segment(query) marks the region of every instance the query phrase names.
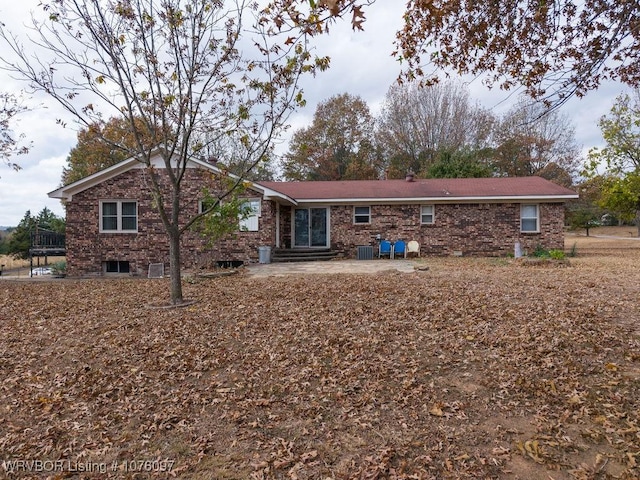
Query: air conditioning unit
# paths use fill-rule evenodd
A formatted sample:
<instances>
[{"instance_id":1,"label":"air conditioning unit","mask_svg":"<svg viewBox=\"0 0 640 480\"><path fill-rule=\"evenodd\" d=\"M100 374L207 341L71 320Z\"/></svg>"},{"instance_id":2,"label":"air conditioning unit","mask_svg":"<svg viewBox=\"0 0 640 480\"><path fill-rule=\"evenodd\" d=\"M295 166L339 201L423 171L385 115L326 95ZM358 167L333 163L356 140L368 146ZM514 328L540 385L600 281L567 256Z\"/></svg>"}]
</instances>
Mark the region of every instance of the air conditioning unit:
<instances>
[{"instance_id":1,"label":"air conditioning unit","mask_svg":"<svg viewBox=\"0 0 640 480\"><path fill-rule=\"evenodd\" d=\"M371 246L357 246L357 259L360 260L372 260L373 258L373 247Z\"/></svg>"}]
</instances>

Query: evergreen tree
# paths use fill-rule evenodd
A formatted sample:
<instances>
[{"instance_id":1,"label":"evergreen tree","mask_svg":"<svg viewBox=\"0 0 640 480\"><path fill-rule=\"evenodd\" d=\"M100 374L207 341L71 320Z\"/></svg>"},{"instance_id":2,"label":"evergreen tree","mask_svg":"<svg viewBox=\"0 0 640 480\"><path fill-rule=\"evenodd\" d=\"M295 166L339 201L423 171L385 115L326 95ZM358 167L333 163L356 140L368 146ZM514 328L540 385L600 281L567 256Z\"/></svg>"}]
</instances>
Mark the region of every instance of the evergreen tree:
<instances>
[{"instance_id":1,"label":"evergreen tree","mask_svg":"<svg viewBox=\"0 0 640 480\"><path fill-rule=\"evenodd\" d=\"M28 209L24 216L17 226L11 233L8 243L7 253L13 255L17 258L21 258L25 259L29 257L29 251L31 244L31 236L38 229L49 230L56 233L64 233L65 229L65 220L57 216L49 208L45 207L35 216L31 215L31 211Z\"/></svg>"},{"instance_id":2,"label":"evergreen tree","mask_svg":"<svg viewBox=\"0 0 640 480\"><path fill-rule=\"evenodd\" d=\"M31 211L27 210L17 227L13 231L9 240L8 249L8 253L17 258L28 258L30 245L31 242L30 237L31 233L35 228L37 224L37 218L31 215Z\"/></svg>"}]
</instances>

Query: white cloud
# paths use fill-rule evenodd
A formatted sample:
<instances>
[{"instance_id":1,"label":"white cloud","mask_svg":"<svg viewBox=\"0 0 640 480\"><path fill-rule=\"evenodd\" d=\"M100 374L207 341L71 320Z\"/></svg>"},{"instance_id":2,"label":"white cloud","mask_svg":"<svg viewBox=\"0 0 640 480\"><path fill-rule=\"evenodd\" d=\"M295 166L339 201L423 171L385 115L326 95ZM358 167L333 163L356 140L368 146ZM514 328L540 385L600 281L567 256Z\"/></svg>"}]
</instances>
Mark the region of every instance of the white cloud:
<instances>
[{"instance_id":1,"label":"white cloud","mask_svg":"<svg viewBox=\"0 0 640 480\"><path fill-rule=\"evenodd\" d=\"M9 226L15 226L24 215L25 211L30 210L32 215L36 214L46 206L57 215L64 216L64 211L59 201L48 198L47 193L55 189L59 182L61 168L64 163L64 157L53 157L44 159L18 172L8 170L3 173L0 183L3 201L0 207L0 225Z\"/></svg>"},{"instance_id":2,"label":"white cloud","mask_svg":"<svg viewBox=\"0 0 640 480\"><path fill-rule=\"evenodd\" d=\"M16 156L13 160L22 168L18 171L14 171L4 165L0 165L0 226L15 226L23 217L26 211L30 210L32 214L36 214L46 206L57 215L65 215L59 200L48 198L47 193L57 188L60 184L62 171L67 155L76 142L76 132L56 124L56 108L38 108L20 116L14 130L25 135L25 142L30 142L31 146L28 154Z\"/></svg>"}]
</instances>

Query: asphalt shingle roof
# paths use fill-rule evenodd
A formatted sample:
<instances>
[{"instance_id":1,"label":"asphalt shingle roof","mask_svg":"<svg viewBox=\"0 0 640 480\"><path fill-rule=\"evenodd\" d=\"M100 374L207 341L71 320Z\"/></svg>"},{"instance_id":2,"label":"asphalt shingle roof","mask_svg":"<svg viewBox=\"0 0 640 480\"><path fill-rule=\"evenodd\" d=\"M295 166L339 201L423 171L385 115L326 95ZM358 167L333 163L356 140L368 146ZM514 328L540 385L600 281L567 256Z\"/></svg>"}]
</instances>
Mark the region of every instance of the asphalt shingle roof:
<instances>
[{"instance_id":1,"label":"asphalt shingle roof","mask_svg":"<svg viewBox=\"0 0 640 480\"><path fill-rule=\"evenodd\" d=\"M260 184L300 201L308 200L339 199L345 200L354 199L399 199L422 198L472 198L485 197L576 196L576 192L539 177L509 177L505 178L472 178L450 179L417 179L413 181L399 180L363 180L276 182L259 182Z\"/></svg>"}]
</instances>

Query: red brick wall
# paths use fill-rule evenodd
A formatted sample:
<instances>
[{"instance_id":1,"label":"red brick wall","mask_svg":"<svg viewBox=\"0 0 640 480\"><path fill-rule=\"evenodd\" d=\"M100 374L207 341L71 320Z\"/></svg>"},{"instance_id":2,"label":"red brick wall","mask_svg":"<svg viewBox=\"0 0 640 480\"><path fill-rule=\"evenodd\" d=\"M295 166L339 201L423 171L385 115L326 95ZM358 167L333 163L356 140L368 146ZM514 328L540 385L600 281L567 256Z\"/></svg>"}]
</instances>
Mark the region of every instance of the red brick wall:
<instances>
[{"instance_id":1,"label":"red brick wall","mask_svg":"<svg viewBox=\"0 0 640 480\"><path fill-rule=\"evenodd\" d=\"M143 169L133 169L101 184L74 195L72 201L67 204L66 217L67 271L70 276L89 275L101 275L104 261L128 261L132 274L146 275L149 263L163 262L168 270L169 260L168 239L156 209L153 205L146 177ZM208 267L216 260L258 261L257 245L274 245L276 233L272 227L275 209L273 202L262 201L258 232L239 232L220 241L213 247L208 246L205 238L196 232L186 231L182 239L182 264L184 268ZM99 233L99 201L110 200L134 200L138 202L138 231L134 233ZM183 182L183 221L197 214L203 186L215 189L210 173L197 169L189 169ZM246 197L257 195L249 192Z\"/></svg>"},{"instance_id":2,"label":"red brick wall","mask_svg":"<svg viewBox=\"0 0 640 480\"><path fill-rule=\"evenodd\" d=\"M280 224L280 230L281 248L291 248L292 242L292 222L293 208L290 206L280 206L280 215L281 219Z\"/></svg>"},{"instance_id":3,"label":"red brick wall","mask_svg":"<svg viewBox=\"0 0 640 480\"><path fill-rule=\"evenodd\" d=\"M335 206L331 208L331 240L332 248L344 251L346 256L355 257L357 245L372 245L377 246L376 235L380 234L383 239L408 241L415 240L420 243L422 255L453 255L459 252L463 255L477 255L500 256L514 252L515 241L521 242L523 250L531 252L539 245L548 249L562 249L564 245L564 207L562 203L539 204L540 233L520 233L520 204L515 203L505 204L443 204L435 205L435 221L433 225L420 225L420 205L371 205L371 224L353 225L353 206Z\"/></svg>"},{"instance_id":4,"label":"red brick wall","mask_svg":"<svg viewBox=\"0 0 640 480\"><path fill-rule=\"evenodd\" d=\"M560 203L540 204L540 233L528 234L520 232L520 203L502 204L487 203L483 204L435 204L435 223L431 225L420 225L420 205L371 205L371 224L353 225L353 206L333 206L330 210L331 248L341 251L348 257L355 257L357 245L377 245L376 235L391 240L419 241L422 255L485 255L498 256L513 253L515 241L519 241L524 251L532 251L539 245L548 249L562 249L564 244L564 205ZM104 261L128 261L133 274L146 275L149 263L169 263L168 239L151 199L144 170L134 169L75 195L67 205L67 267L69 275L101 275ZM205 238L196 232L188 231L182 237L182 263L184 268L207 268L219 260L240 260L246 262L258 261L258 245L275 246L276 240L275 224L276 206L274 202L262 200L258 232L238 232L209 246ZM99 200L134 200L138 202L138 231L134 233L99 233ZM183 215L184 221L197 213L203 186L208 185L211 190L215 189L211 173L198 169L188 169L183 185ZM280 206L280 237L282 246L290 245L292 207Z\"/></svg>"}]
</instances>

